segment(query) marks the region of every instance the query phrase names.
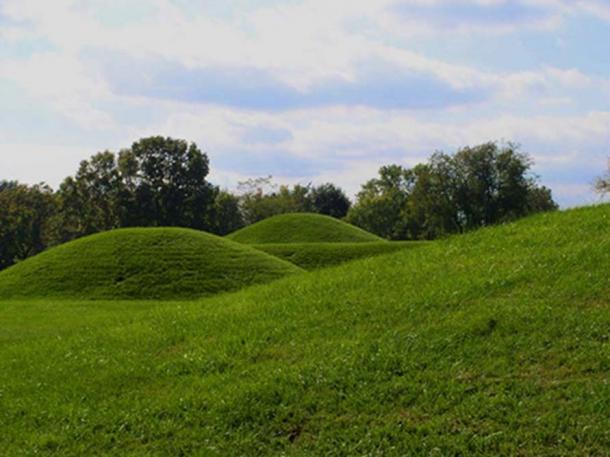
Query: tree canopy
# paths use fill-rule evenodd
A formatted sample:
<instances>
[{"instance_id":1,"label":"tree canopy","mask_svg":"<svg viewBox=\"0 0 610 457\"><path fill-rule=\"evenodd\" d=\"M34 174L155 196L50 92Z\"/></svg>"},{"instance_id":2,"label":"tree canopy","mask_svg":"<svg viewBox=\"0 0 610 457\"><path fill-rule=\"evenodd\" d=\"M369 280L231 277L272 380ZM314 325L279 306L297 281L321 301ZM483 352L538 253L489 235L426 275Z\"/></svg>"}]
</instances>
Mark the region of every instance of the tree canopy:
<instances>
[{"instance_id":1,"label":"tree canopy","mask_svg":"<svg viewBox=\"0 0 610 457\"><path fill-rule=\"evenodd\" d=\"M537 178L530 173L532 163L528 155L520 152L514 144L499 145L492 142L477 146L463 148L453 155L438 152L432 155L428 162L408 169L398 165L383 166L379 171L379 177L365 183L358 195L358 201L348 214L348 221L381 236L391 239L430 239L447 234L460 232L497 223L513 220L531 213L556 209L550 190L537 184Z\"/></svg>"},{"instance_id":2,"label":"tree canopy","mask_svg":"<svg viewBox=\"0 0 610 457\"><path fill-rule=\"evenodd\" d=\"M342 189L332 183L276 185L270 176L240 182L237 195L208 182L210 167L208 156L194 143L168 137L154 136L135 141L130 147L117 152L107 151L100 152L81 162L75 174L66 178L55 192L44 184L29 186L13 181L0 181L0 270L54 245L86 235L121 227L179 226L225 235L246 226L279 214L306 212L327 215L347 221L384 238L397 240L429 239L515 219L533 213L557 208L549 189L538 184L536 176L531 173L532 160L512 144L487 143L462 149L453 155L436 151L426 163L409 168L393 164L380 167L378 176L363 184L354 206ZM596 183L599 193L609 192L610 177L603 177Z\"/></svg>"}]
</instances>

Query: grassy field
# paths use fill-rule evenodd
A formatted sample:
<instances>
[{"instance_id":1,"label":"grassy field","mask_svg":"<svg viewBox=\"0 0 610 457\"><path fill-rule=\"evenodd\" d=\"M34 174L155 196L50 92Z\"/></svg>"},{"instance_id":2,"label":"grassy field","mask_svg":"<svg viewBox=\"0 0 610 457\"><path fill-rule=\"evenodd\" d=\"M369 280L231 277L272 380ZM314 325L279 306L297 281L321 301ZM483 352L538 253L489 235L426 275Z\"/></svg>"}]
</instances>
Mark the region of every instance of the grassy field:
<instances>
[{"instance_id":1,"label":"grassy field","mask_svg":"<svg viewBox=\"0 0 610 457\"><path fill-rule=\"evenodd\" d=\"M610 451L610 205L536 216L514 223L313 272L299 274L232 293L191 301L68 301L60 299L0 301L0 454L9 455L385 455L435 455L606 456Z\"/></svg>"},{"instance_id":2,"label":"grassy field","mask_svg":"<svg viewBox=\"0 0 610 457\"><path fill-rule=\"evenodd\" d=\"M241 243L252 244L281 243L352 242L378 242L382 239L355 226L325 215L305 213L297 213L293 214L284 214L268 218L227 235L228 238Z\"/></svg>"},{"instance_id":3,"label":"grassy field","mask_svg":"<svg viewBox=\"0 0 610 457\"><path fill-rule=\"evenodd\" d=\"M137 228L116 230L87 237L53 248L39 255L26 260L0 273L0 298L29 297L50 297L100 299L138 299L147 298L174 299L193 298L239 289L254 284L267 282L289 274L298 273L300 269L287 262L240 244L216 236L193 230L173 228Z\"/></svg>"},{"instance_id":4,"label":"grassy field","mask_svg":"<svg viewBox=\"0 0 610 457\"><path fill-rule=\"evenodd\" d=\"M400 242L393 242L382 241L378 242L327 243L282 243L254 244L250 246L287 261L307 270L313 270L336 265L357 259L390 253L422 246L425 242L410 241Z\"/></svg>"}]
</instances>

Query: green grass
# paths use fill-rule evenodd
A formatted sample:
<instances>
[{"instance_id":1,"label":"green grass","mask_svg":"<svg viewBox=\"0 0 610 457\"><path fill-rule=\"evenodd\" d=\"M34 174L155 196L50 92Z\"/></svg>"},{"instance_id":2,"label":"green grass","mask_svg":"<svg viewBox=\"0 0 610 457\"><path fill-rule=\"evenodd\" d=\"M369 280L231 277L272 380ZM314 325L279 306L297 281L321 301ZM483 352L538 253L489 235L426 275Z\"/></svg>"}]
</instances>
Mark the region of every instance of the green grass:
<instances>
[{"instance_id":1,"label":"green grass","mask_svg":"<svg viewBox=\"0 0 610 457\"><path fill-rule=\"evenodd\" d=\"M382 239L372 234L350 224L328 216L310 213L296 213L292 214L284 214L271 217L227 235L228 238L241 243L252 244L283 243L339 242L367 242L382 241Z\"/></svg>"},{"instance_id":2,"label":"green grass","mask_svg":"<svg viewBox=\"0 0 610 457\"><path fill-rule=\"evenodd\" d=\"M610 455L610 205L534 216L522 221L302 275L295 275L234 293L188 302L89 302L56 300L0 302L0 455L314 455L455 456L504 455L535 456Z\"/></svg>"},{"instance_id":3,"label":"green grass","mask_svg":"<svg viewBox=\"0 0 610 457\"><path fill-rule=\"evenodd\" d=\"M175 228L139 228L135 229L121 229L90 236L56 247L24 261L0 273L0 298L31 297L52 297L98 299L179 299L192 298L240 289L253 284L268 282L283 276L302 271L291 264L243 245L199 231Z\"/></svg>"},{"instance_id":4,"label":"green grass","mask_svg":"<svg viewBox=\"0 0 610 457\"><path fill-rule=\"evenodd\" d=\"M406 241L402 242L392 242L383 241L379 242L335 243L298 243L254 244L250 246L287 261L307 270L311 270L338 265L353 260L390 253L422 246L425 242Z\"/></svg>"}]
</instances>

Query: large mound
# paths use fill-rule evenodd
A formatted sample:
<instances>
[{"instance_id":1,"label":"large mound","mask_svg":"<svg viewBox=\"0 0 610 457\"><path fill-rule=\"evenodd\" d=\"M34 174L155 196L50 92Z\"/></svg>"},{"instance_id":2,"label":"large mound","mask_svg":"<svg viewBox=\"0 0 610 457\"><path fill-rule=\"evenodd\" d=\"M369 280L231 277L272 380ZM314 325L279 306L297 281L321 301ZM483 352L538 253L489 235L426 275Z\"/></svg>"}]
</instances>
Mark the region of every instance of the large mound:
<instances>
[{"instance_id":1,"label":"large mound","mask_svg":"<svg viewBox=\"0 0 610 457\"><path fill-rule=\"evenodd\" d=\"M413 241L397 241L393 242L381 241L380 242L332 243L280 243L254 244L250 246L290 262L306 270L312 270L334 266L353 260L390 253L425 245L427 242Z\"/></svg>"},{"instance_id":2,"label":"large mound","mask_svg":"<svg viewBox=\"0 0 610 457\"><path fill-rule=\"evenodd\" d=\"M0 447L5 455L230 455L545 456L607 456L610 445L610 205L538 215L525 220L427 244L418 248L362 260L191 303L155 304L154 312L135 313L134 308L101 302L85 303L56 301L0 303ZM87 309L85 322L75 318L79 306Z\"/></svg>"},{"instance_id":3,"label":"large mound","mask_svg":"<svg viewBox=\"0 0 610 457\"><path fill-rule=\"evenodd\" d=\"M274 243L297 243L320 242L364 242L383 241L379 237L352 225L328 216L310 213L295 213L293 214L284 214L268 218L239 230L229 235L228 238L241 243L253 244Z\"/></svg>"},{"instance_id":4,"label":"large mound","mask_svg":"<svg viewBox=\"0 0 610 457\"><path fill-rule=\"evenodd\" d=\"M183 299L236 290L252 284L267 282L301 270L291 264L256 250L207 233L187 229L173 228L136 228L115 230L90 236L56 247L24 261L0 273L0 298L29 297L52 297L98 299L107 298L126 299L159 298Z\"/></svg>"}]
</instances>

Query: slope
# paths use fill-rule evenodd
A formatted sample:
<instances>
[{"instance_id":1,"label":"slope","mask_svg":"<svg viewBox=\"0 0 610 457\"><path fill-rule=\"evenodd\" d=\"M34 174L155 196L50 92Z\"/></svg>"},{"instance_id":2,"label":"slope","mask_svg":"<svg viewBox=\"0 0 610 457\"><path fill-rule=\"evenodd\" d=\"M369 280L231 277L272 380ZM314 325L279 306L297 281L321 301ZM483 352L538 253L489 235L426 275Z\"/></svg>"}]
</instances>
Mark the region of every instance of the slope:
<instances>
[{"instance_id":1,"label":"slope","mask_svg":"<svg viewBox=\"0 0 610 457\"><path fill-rule=\"evenodd\" d=\"M49 329L34 334L36 318L50 308L49 303L0 303L0 334L9 332L0 348L0 446L6 454L111 455L514 455L526 456L609 455L610 431L610 205L542 215L388 255L374 257L248 289L181 305L159 303L154 313L108 320L104 311L114 303L94 303L100 315L96 325ZM54 303L53 312L69 320L78 304Z\"/></svg>"},{"instance_id":2,"label":"slope","mask_svg":"<svg viewBox=\"0 0 610 457\"><path fill-rule=\"evenodd\" d=\"M228 238L241 243L254 244L275 243L337 242L362 242L383 241L379 237L352 225L328 216L310 213L295 213L278 215L268 218L239 230L227 236Z\"/></svg>"},{"instance_id":3,"label":"slope","mask_svg":"<svg viewBox=\"0 0 610 457\"><path fill-rule=\"evenodd\" d=\"M426 242L412 241L396 241L392 242L384 241L377 242L358 242L346 243L342 242L332 243L281 243L251 244L250 246L292 263L306 270L312 270L334 266L353 260L385 254L396 252L401 250L415 248L426 244Z\"/></svg>"},{"instance_id":4,"label":"slope","mask_svg":"<svg viewBox=\"0 0 610 457\"><path fill-rule=\"evenodd\" d=\"M0 273L0 298L31 297L52 297L93 299L112 298L120 299L165 298L180 299L196 297L239 289L249 285L270 281L301 270L291 264L251 248L199 231L176 228L138 228L115 230L82 238L51 249L16 265Z\"/></svg>"}]
</instances>

